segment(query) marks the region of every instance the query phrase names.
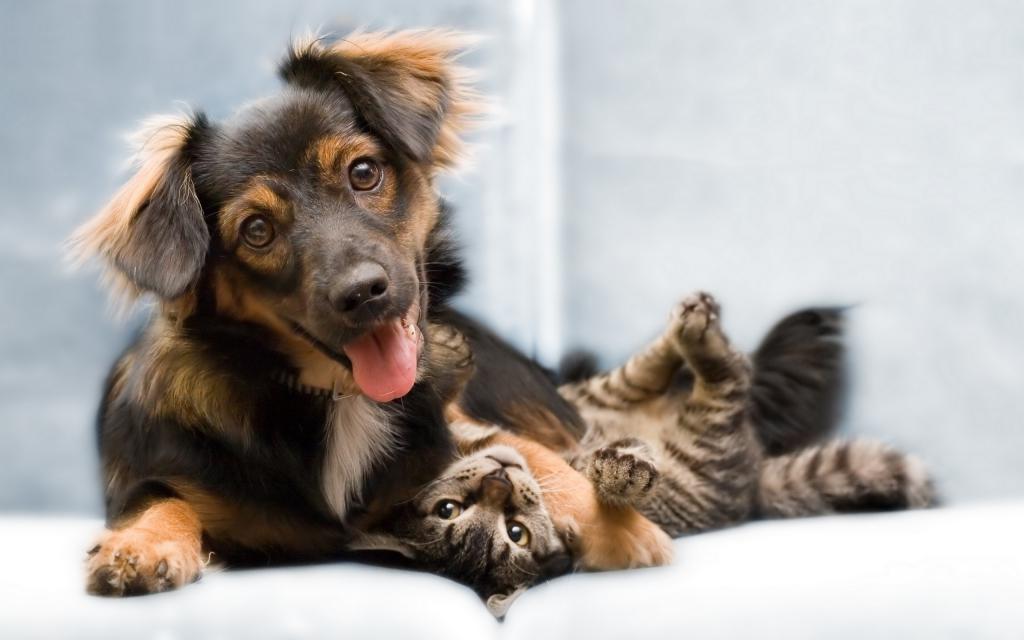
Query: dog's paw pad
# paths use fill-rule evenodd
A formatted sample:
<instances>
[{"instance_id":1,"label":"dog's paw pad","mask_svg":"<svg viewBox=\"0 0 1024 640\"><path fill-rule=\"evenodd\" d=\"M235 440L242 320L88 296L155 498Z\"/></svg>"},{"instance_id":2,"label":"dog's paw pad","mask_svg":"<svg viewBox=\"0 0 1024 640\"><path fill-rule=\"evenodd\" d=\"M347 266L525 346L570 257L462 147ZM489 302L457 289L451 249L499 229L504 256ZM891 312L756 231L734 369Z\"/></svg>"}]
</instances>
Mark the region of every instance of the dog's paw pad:
<instances>
[{"instance_id":1,"label":"dog's paw pad","mask_svg":"<svg viewBox=\"0 0 1024 640\"><path fill-rule=\"evenodd\" d=\"M170 590L198 580L202 572L203 564L199 552L190 544L150 532L128 528L123 530L106 532L99 542L89 550L87 562L87 591L93 595L116 596L142 595Z\"/></svg>"}]
</instances>

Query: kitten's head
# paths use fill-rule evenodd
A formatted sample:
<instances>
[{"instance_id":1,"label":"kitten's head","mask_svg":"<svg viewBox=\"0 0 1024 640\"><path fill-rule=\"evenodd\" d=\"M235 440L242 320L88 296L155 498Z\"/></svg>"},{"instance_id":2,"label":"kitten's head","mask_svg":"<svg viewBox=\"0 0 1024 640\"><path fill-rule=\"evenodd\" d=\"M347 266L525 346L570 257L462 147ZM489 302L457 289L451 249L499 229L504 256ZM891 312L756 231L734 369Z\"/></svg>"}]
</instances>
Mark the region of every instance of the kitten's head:
<instances>
[{"instance_id":1,"label":"kitten's head","mask_svg":"<svg viewBox=\"0 0 1024 640\"><path fill-rule=\"evenodd\" d=\"M488 447L461 458L447 467L438 479L428 485L412 500L396 506L381 523L362 535L353 546L360 549L397 551L421 568L441 574L471 587L487 601L488 608L500 618L518 592L541 580L568 572L573 564L566 543L557 532L541 498L541 488L521 455L512 448L500 445Z\"/></svg>"}]
</instances>

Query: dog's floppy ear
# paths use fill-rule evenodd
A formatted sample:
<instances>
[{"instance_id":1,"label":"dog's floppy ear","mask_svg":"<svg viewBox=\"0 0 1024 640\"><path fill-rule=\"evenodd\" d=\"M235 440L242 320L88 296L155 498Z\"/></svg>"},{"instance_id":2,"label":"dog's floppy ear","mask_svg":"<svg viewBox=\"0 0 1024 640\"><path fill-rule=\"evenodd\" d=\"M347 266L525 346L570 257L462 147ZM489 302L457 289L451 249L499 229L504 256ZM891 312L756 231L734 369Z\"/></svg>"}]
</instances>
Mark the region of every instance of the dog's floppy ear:
<instances>
[{"instance_id":1,"label":"dog's floppy ear","mask_svg":"<svg viewBox=\"0 0 1024 640\"><path fill-rule=\"evenodd\" d=\"M114 282L126 295L133 298L143 291L151 292L168 301L185 294L198 277L204 263L210 236L191 176L190 148L207 125L202 114L189 117L160 117L148 121L134 137L138 145L138 170L97 215L77 230L69 242L74 260L80 262L94 255L100 256L111 269Z\"/></svg>"},{"instance_id":2,"label":"dog's floppy ear","mask_svg":"<svg viewBox=\"0 0 1024 640\"><path fill-rule=\"evenodd\" d=\"M317 39L295 44L280 68L280 74L288 83L302 87L343 91L365 125L391 147L417 161L430 164L437 170L454 169L463 155L462 135L484 111L484 105L478 94L469 87L469 71L455 63L458 57L472 42L472 38L455 32L439 30L409 30L383 33L356 33L329 44Z\"/></svg>"}]
</instances>

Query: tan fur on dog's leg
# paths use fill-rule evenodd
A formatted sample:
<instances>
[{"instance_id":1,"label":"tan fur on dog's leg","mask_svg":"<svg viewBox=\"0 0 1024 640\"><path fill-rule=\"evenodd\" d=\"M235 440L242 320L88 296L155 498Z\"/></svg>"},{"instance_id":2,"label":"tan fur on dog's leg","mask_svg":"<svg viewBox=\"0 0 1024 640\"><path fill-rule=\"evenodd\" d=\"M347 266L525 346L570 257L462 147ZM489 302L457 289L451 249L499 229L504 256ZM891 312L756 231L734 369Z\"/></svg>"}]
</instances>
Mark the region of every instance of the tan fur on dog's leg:
<instances>
[{"instance_id":1,"label":"tan fur on dog's leg","mask_svg":"<svg viewBox=\"0 0 1024 640\"><path fill-rule=\"evenodd\" d=\"M656 525L631 507L602 504L591 482L565 462L560 456L543 446L502 431L495 435L492 442L512 446L523 455L535 477L543 478L544 502L559 530L577 537L581 564L584 569L603 570L664 565L672 561L673 550L669 536Z\"/></svg>"},{"instance_id":2,"label":"tan fur on dog's leg","mask_svg":"<svg viewBox=\"0 0 1024 640\"><path fill-rule=\"evenodd\" d=\"M114 596L138 595L169 590L197 580L202 573L201 542L202 530L200 521L194 510L185 501L178 499L164 499L152 504L126 526L106 531L92 550L87 565L87 589L91 594Z\"/></svg>"}]
</instances>

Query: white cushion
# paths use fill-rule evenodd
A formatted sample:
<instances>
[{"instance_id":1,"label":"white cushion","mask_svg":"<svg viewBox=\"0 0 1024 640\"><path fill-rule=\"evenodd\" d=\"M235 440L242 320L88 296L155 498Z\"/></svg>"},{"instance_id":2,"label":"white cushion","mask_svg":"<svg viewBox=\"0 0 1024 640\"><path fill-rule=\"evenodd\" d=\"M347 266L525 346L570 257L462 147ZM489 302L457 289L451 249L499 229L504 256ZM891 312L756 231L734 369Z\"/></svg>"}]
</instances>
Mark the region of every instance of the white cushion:
<instances>
[{"instance_id":1,"label":"white cushion","mask_svg":"<svg viewBox=\"0 0 1024 640\"><path fill-rule=\"evenodd\" d=\"M677 562L669 568L564 577L529 591L513 605L504 624L495 622L471 591L435 576L343 564L306 567L212 573L182 591L119 601L84 594L84 552L101 525L96 519L0 516L0 637L209 638L506 638L591 638L868 638L1019 637L1024 630L1024 501L906 513L763 522L677 541Z\"/></svg>"},{"instance_id":2,"label":"white cushion","mask_svg":"<svg viewBox=\"0 0 1024 640\"><path fill-rule=\"evenodd\" d=\"M900 513L762 522L676 541L676 562L670 567L613 574L576 576L547 584L527 593L510 609L504 631L509 637L652 638L847 638L859 640L886 638L1021 638L1024 628L1024 501L1011 503Z\"/></svg>"},{"instance_id":3,"label":"white cushion","mask_svg":"<svg viewBox=\"0 0 1024 640\"><path fill-rule=\"evenodd\" d=\"M499 625L470 590L433 575L344 564L209 573L199 582L175 592L123 599L108 599L85 594L84 554L103 525L98 520L51 517L0 517L0 638L50 637L143 638L195 640L237 638L326 638L339 639L404 637L478 640L497 636Z\"/></svg>"}]
</instances>

